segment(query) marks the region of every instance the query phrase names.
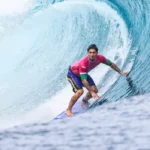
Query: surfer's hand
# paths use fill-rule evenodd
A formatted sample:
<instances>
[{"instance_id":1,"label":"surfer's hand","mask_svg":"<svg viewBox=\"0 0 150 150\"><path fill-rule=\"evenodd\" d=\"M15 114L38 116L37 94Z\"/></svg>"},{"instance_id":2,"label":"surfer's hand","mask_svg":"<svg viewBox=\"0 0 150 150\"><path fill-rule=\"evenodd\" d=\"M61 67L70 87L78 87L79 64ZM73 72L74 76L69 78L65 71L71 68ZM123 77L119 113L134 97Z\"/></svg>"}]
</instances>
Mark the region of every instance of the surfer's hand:
<instances>
[{"instance_id":1,"label":"surfer's hand","mask_svg":"<svg viewBox=\"0 0 150 150\"><path fill-rule=\"evenodd\" d=\"M122 77L123 76L128 74L130 72L128 71L124 71L126 72L121 72Z\"/></svg>"},{"instance_id":2,"label":"surfer's hand","mask_svg":"<svg viewBox=\"0 0 150 150\"><path fill-rule=\"evenodd\" d=\"M99 99L100 98L97 93L93 92L91 92L92 97L95 99Z\"/></svg>"}]
</instances>

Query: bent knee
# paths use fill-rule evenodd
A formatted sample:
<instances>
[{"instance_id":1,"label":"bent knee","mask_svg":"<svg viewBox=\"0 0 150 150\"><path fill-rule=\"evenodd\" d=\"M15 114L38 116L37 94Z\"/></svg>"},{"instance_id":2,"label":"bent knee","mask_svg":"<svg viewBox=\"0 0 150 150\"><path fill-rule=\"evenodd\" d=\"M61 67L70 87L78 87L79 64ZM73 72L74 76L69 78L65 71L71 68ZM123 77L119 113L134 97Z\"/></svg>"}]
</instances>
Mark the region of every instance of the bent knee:
<instances>
[{"instance_id":1,"label":"bent knee","mask_svg":"<svg viewBox=\"0 0 150 150\"><path fill-rule=\"evenodd\" d=\"M80 95L82 95L84 93L83 89L81 89L76 92Z\"/></svg>"}]
</instances>

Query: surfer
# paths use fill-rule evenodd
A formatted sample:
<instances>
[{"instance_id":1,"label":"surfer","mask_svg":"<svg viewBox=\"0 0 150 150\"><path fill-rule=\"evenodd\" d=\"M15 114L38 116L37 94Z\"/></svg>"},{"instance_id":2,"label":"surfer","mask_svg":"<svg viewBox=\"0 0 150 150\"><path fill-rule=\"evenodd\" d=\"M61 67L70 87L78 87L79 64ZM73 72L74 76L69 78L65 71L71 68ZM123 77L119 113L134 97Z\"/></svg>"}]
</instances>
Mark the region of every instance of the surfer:
<instances>
[{"instance_id":1,"label":"surfer","mask_svg":"<svg viewBox=\"0 0 150 150\"><path fill-rule=\"evenodd\" d=\"M88 105L88 101L90 98L99 99L98 90L93 80L88 73L98 65L101 63L102 63L109 66L121 75L123 76L124 75L128 74L128 72L121 72L121 71L117 65L112 62L108 59L107 59L102 55L98 54L98 49L96 45L95 44L91 44L87 49L88 55L79 60L71 65L68 71L67 77L69 82L71 83L73 90L75 94L72 97L69 103L68 107L65 112L68 116L73 116L72 109L73 106L83 93L83 87L85 87L88 91L85 96L82 100L83 104Z\"/></svg>"}]
</instances>

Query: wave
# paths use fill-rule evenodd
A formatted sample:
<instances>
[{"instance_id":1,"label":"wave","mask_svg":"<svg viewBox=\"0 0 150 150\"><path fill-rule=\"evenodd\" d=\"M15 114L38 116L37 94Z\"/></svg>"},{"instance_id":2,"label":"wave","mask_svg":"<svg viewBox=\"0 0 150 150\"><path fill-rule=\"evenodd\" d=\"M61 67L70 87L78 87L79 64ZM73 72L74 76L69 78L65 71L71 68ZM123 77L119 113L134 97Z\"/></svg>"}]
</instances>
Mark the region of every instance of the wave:
<instances>
[{"instance_id":1,"label":"wave","mask_svg":"<svg viewBox=\"0 0 150 150\"><path fill-rule=\"evenodd\" d=\"M100 50L99 52L114 62L123 70L127 69L131 70L129 76L132 81L132 86L127 82L126 78L121 77L109 68L102 65L98 67L91 74L99 88L99 94L110 101L115 101L135 95L149 92L149 81L148 77L149 73L149 54L148 50L149 46L148 42L149 32L149 26L147 22L149 17L149 8L147 2L140 1L136 2L123 2L118 0L92 1L81 1L69 0L67 1L32 1L32 7L31 5L26 7L26 12L20 13L14 17L0 17L3 23L0 27L0 29L5 28L8 32L1 32L0 51L0 66L1 70L0 75L0 96L3 101L1 102L0 109L1 114L0 117L3 122L3 126L9 125L10 119L7 118L12 118L14 124L28 123L34 121L50 120L60 112L65 109L72 94L70 86L66 80L66 74L69 65L80 58L86 55L86 50L89 44L93 43L97 44ZM31 1L25 1L28 5ZM26 118L22 121L21 121L22 117ZM9 24L13 21L13 25Z\"/></svg>"}]
</instances>

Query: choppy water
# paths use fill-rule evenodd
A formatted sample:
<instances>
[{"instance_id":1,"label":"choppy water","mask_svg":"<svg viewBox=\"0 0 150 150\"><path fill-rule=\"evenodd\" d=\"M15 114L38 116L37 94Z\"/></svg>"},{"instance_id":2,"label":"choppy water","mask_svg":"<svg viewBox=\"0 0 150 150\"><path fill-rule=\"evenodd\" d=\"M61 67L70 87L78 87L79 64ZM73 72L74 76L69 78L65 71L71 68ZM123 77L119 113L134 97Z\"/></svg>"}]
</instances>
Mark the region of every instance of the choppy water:
<instances>
[{"instance_id":1,"label":"choppy water","mask_svg":"<svg viewBox=\"0 0 150 150\"><path fill-rule=\"evenodd\" d=\"M19 0L13 0L12 2L0 1L0 69L1 67L0 77L0 149L78 149L106 149L114 150L131 149L150 150L149 139L150 122L149 99L149 85L150 81L149 74L149 47L149 38L150 34L149 21L150 2L141 0L135 1L104 0L100 1L89 0L85 1L72 0L60 1L46 1L25 0L20 3ZM98 87L101 99L107 99L109 102L99 106L94 103L89 111L73 118L60 121L50 121L57 115L66 108L72 94L72 90L66 79L67 70L69 65L80 58L86 55L86 49L91 42L97 44L101 53L114 62L123 70L131 70L128 82L125 77L121 77L107 66L102 65L90 73L94 79Z\"/></svg>"},{"instance_id":2,"label":"choppy water","mask_svg":"<svg viewBox=\"0 0 150 150\"><path fill-rule=\"evenodd\" d=\"M41 149L45 150L54 149L60 149L64 150L69 149L78 149L82 150L87 149L91 149L100 150L98 149L107 150L109 149L114 150L127 150L125 149L134 150L150 150L150 144L149 142L150 138L150 112L149 108L150 102L145 98L150 95L141 96L135 97L121 101L114 102L105 104L91 111L75 117L71 119L66 119L59 121L47 122L25 125L6 130L0 132L0 145L1 149L19 149L35 149L39 150Z\"/></svg>"}]
</instances>

